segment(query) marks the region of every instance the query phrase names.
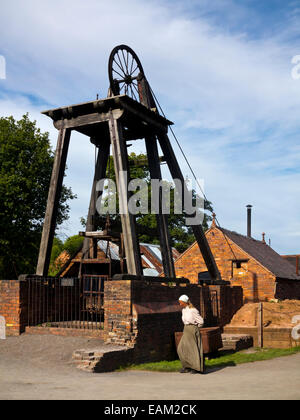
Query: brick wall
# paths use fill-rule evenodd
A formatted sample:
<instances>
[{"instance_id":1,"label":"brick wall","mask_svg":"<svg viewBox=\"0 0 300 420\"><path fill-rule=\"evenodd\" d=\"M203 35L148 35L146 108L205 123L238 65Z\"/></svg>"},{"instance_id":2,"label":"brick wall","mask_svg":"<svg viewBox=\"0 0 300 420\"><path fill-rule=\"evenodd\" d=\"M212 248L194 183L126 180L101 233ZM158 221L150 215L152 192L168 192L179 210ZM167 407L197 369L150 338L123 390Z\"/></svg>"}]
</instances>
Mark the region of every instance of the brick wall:
<instances>
[{"instance_id":1,"label":"brick wall","mask_svg":"<svg viewBox=\"0 0 300 420\"><path fill-rule=\"evenodd\" d=\"M264 348L287 348L298 347L300 344L300 340L294 340L292 336L292 327L286 328L280 328L265 327L263 330L262 340ZM248 335L253 337L253 344L256 348L259 344L258 336L259 332L257 327L245 327L233 326L229 326L224 328L224 333L229 334L237 334Z\"/></svg>"},{"instance_id":2,"label":"brick wall","mask_svg":"<svg viewBox=\"0 0 300 420\"><path fill-rule=\"evenodd\" d=\"M300 301L300 279L299 281L295 280L290 280L290 281L283 279L277 279L276 287L275 298L280 299L299 299Z\"/></svg>"},{"instance_id":3,"label":"brick wall","mask_svg":"<svg viewBox=\"0 0 300 420\"><path fill-rule=\"evenodd\" d=\"M105 316L104 337L107 343L123 345L134 349L132 356L135 363L167 359L172 359L176 354L174 339L174 332L182 330L181 309L178 303L179 296L186 293L194 305L200 312L205 320L207 326L219 324L224 325L229 322L233 315L242 305L242 291L240 287L218 286L201 286L194 284L170 286L165 283L146 283L141 281L125 280L110 281L105 284ZM210 298L213 294L213 305L210 305Z\"/></svg>"},{"instance_id":4,"label":"brick wall","mask_svg":"<svg viewBox=\"0 0 300 420\"><path fill-rule=\"evenodd\" d=\"M18 280L0 280L0 315L4 317L6 322L6 336L14 335L18 335L24 331L27 323L27 290L26 283Z\"/></svg>"},{"instance_id":5,"label":"brick wall","mask_svg":"<svg viewBox=\"0 0 300 420\"><path fill-rule=\"evenodd\" d=\"M216 228L211 228L206 235L220 273L223 280L230 281L233 286L241 286L243 289L244 301L264 301L274 297L275 289L275 276L252 258L228 238L228 241L234 253L234 256L222 232ZM198 272L207 271L206 265L200 252L196 242L175 262L176 275L186 277L193 283L198 283ZM247 269L245 274L232 277L232 259L250 259L246 265Z\"/></svg>"}]
</instances>

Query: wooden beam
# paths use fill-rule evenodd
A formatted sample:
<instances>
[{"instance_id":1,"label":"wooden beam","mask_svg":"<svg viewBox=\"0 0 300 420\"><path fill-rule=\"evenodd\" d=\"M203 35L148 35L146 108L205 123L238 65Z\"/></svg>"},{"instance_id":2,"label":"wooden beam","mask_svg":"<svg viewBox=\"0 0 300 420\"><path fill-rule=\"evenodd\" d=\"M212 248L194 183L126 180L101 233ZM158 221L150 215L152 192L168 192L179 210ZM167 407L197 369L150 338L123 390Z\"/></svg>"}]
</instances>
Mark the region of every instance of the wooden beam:
<instances>
[{"instance_id":1,"label":"wooden beam","mask_svg":"<svg viewBox=\"0 0 300 420\"><path fill-rule=\"evenodd\" d=\"M89 208L86 226L86 232L90 232L95 230L96 205L97 199L102 195L102 191L98 192L96 190L96 186L98 181L106 177L106 170L109 157L110 146L110 142L106 140L102 143L99 149L96 163L94 176L92 188L91 192ZM83 259L89 254L89 239L85 237L83 247Z\"/></svg>"},{"instance_id":2,"label":"wooden beam","mask_svg":"<svg viewBox=\"0 0 300 420\"><path fill-rule=\"evenodd\" d=\"M70 129L62 128L59 132L53 167L49 190L47 205L40 247L37 267L36 271L36 275L47 276L49 267L52 245L55 232L59 201L61 196L62 187L70 138L71 133Z\"/></svg>"},{"instance_id":3,"label":"wooden beam","mask_svg":"<svg viewBox=\"0 0 300 420\"><path fill-rule=\"evenodd\" d=\"M156 114L152 111L147 109L147 111L142 112L136 107L130 105L127 101L123 100L120 98L118 98L119 102L124 109L140 119L145 125L148 125L154 129L159 132L166 133L168 129L168 125L162 124L168 122L166 123L170 124L172 123L168 121L164 121L160 122Z\"/></svg>"},{"instance_id":4,"label":"wooden beam","mask_svg":"<svg viewBox=\"0 0 300 420\"><path fill-rule=\"evenodd\" d=\"M258 347L263 348L263 304L261 301L258 305L258 313L257 320L258 318L257 325L257 329Z\"/></svg>"},{"instance_id":5,"label":"wooden beam","mask_svg":"<svg viewBox=\"0 0 300 420\"><path fill-rule=\"evenodd\" d=\"M101 113L95 112L97 113L86 114L88 115L83 115L67 119L61 119L54 122L54 126L58 129L61 129L61 127L68 128L76 129L77 127L81 127L85 126L92 125L99 123L107 122L109 119L110 112L105 113ZM120 109L115 109L113 112L116 118L120 118L122 115L124 111Z\"/></svg>"},{"instance_id":6,"label":"wooden beam","mask_svg":"<svg viewBox=\"0 0 300 420\"><path fill-rule=\"evenodd\" d=\"M213 280L221 280L221 276L210 248L204 232L201 225L193 225L191 226L197 242L206 264L208 270ZM184 194L188 193L185 181L178 163L174 152L167 134L164 135L158 134L158 139L165 158L167 162L169 169L173 179L178 179L182 182L183 190Z\"/></svg>"},{"instance_id":7,"label":"wooden beam","mask_svg":"<svg viewBox=\"0 0 300 420\"><path fill-rule=\"evenodd\" d=\"M162 192L160 187L159 194L159 212L156 217L160 240L160 244L162 259L163 269L166 277L176 277L174 265L172 249L169 232L168 225L168 214L162 214ZM154 136L150 137L146 137L145 140L148 159L149 168L151 179L156 179L161 180L162 178L161 174L160 163L156 138Z\"/></svg>"},{"instance_id":8,"label":"wooden beam","mask_svg":"<svg viewBox=\"0 0 300 420\"><path fill-rule=\"evenodd\" d=\"M129 171L128 158L126 144L123 138L122 131L122 124L114 116L112 112L109 121L109 126L115 172L119 196L119 201L120 209L123 209L124 214L120 214L122 226L122 230L124 237L124 244L126 259L128 274L138 275L142 275L142 268L139 245L136 232L135 220L134 215L130 214L128 208L128 179Z\"/></svg>"}]
</instances>

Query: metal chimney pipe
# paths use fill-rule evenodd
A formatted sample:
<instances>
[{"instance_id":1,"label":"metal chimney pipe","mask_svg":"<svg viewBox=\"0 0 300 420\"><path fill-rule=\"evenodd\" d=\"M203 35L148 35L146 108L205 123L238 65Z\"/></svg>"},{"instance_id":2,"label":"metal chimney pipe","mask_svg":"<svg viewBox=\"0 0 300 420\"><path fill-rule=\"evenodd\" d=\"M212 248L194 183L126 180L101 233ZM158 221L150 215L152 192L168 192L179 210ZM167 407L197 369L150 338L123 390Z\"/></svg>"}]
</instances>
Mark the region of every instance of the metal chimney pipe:
<instances>
[{"instance_id":1,"label":"metal chimney pipe","mask_svg":"<svg viewBox=\"0 0 300 420\"><path fill-rule=\"evenodd\" d=\"M251 237L251 219L252 205L248 205L246 206L247 208L247 235L250 239Z\"/></svg>"}]
</instances>

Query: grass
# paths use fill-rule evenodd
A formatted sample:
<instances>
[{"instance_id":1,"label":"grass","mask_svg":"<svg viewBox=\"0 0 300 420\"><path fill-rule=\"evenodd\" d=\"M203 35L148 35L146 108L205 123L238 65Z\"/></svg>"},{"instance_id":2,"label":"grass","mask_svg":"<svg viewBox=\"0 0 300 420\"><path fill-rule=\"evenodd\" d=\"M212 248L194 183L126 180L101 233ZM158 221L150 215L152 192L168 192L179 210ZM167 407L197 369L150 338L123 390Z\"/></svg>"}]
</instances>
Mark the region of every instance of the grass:
<instances>
[{"instance_id":1,"label":"grass","mask_svg":"<svg viewBox=\"0 0 300 420\"><path fill-rule=\"evenodd\" d=\"M255 348L250 351L244 350L239 352L221 351L219 352L217 357L209 359L206 358L205 364L207 368L221 368L229 366L235 366L239 364L273 359L274 358L291 355L300 352L300 346L287 349L265 349ZM163 372L178 372L182 365L178 359L173 361L163 361L152 363L148 363L137 365L131 365L122 367L118 369L119 371L126 370L141 370Z\"/></svg>"}]
</instances>

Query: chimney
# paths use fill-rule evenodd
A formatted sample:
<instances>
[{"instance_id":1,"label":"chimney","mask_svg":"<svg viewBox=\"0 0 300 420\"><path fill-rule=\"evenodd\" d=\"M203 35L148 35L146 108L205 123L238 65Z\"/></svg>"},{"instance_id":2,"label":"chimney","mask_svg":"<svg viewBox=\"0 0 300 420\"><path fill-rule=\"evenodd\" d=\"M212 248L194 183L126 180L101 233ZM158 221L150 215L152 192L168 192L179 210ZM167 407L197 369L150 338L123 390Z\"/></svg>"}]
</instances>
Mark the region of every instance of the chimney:
<instances>
[{"instance_id":1,"label":"chimney","mask_svg":"<svg viewBox=\"0 0 300 420\"><path fill-rule=\"evenodd\" d=\"M262 241L265 245L266 244L265 239L265 234L263 231L262 236Z\"/></svg>"},{"instance_id":2,"label":"chimney","mask_svg":"<svg viewBox=\"0 0 300 420\"><path fill-rule=\"evenodd\" d=\"M247 235L250 239L251 237L251 213L252 205L248 205L246 206L247 208Z\"/></svg>"},{"instance_id":3,"label":"chimney","mask_svg":"<svg viewBox=\"0 0 300 420\"><path fill-rule=\"evenodd\" d=\"M216 227L216 214L214 213L212 213L212 218L213 216L211 227Z\"/></svg>"}]
</instances>

